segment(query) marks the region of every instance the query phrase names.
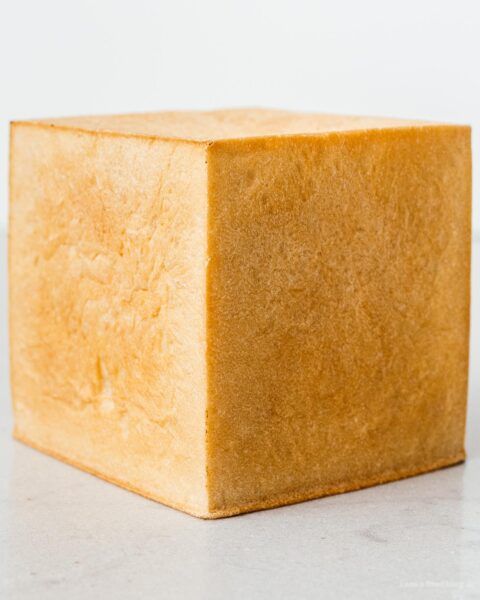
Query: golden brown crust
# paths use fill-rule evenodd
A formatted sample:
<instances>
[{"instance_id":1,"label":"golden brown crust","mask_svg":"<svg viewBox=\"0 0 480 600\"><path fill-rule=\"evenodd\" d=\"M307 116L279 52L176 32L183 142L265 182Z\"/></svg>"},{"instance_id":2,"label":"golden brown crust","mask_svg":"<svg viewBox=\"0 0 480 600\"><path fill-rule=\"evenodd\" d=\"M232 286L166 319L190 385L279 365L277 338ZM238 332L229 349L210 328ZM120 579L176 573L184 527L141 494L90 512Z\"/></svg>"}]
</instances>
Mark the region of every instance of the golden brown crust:
<instances>
[{"instance_id":1,"label":"golden brown crust","mask_svg":"<svg viewBox=\"0 0 480 600\"><path fill-rule=\"evenodd\" d=\"M458 454L463 447L467 377L470 198L470 143L468 127L426 127L329 134L323 137L217 141L208 148L209 187L207 300L208 368L208 474L210 510L229 511L229 506L241 506L246 499L274 497L280 488L311 490L320 480L328 490L339 482L376 481L382 472L408 472Z\"/></svg>"},{"instance_id":2,"label":"golden brown crust","mask_svg":"<svg viewBox=\"0 0 480 600\"><path fill-rule=\"evenodd\" d=\"M468 353L471 162L470 127L339 118L317 130L295 131L304 118L236 111L215 116L177 115L170 126L197 122L190 135L163 137L172 127L139 118L134 128L128 116L109 131L109 117L96 123L87 118L13 123L11 142L11 202L9 247L12 380L17 439L106 480L194 516L213 519L349 491L425 472L463 461Z\"/></svg>"},{"instance_id":3,"label":"golden brown crust","mask_svg":"<svg viewBox=\"0 0 480 600\"><path fill-rule=\"evenodd\" d=\"M211 518L208 514L200 512L193 507L182 503L177 503L156 494L149 493L143 488L132 485L130 481L124 480L104 473L90 466L85 465L69 456L60 453L52 449L39 444L14 429L13 433L13 437L17 440L32 448L74 467L110 483L154 501L158 502L167 506L187 513L196 517L206 519Z\"/></svg>"},{"instance_id":4,"label":"golden brown crust","mask_svg":"<svg viewBox=\"0 0 480 600\"><path fill-rule=\"evenodd\" d=\"M81 464L48 448L43 447L14 430L13 435L15 439L41 452L102 479L108 482L174 509L180 510L201 519L212 520L234 516L245 513L265 510L330 496L359 490L427 473L464 462L466 457L465 452L433 462L432 464L396 471L385 472L373 478L348 482L344 484L323 489L319 485L314 489L296 493L288 493L273 497L267 500L255 501L232 507L226 510L212 510L207 513L199 512L190 506L172 502L160 496L148 493L144 489L133 486L128 482L105 474L94 469Z\"/></svg>"},{"instance_id":5,"label":"golden brown crust","mask_svg":"<svg viewBox=\"0 0 480 600\"><path fill-rule=\"evenodd\" d=\"M130 138L151 141L158 141L178 143L192 144L205 146L212 142L200 140L155 135L151 134L133 133L119 131L99 130L94 130L77 125L54 123L32 120L24 121L19 120L10 122L11 129L18 127L36 127L44 129L53 129L61 131L85 134L97 137L101 137L105 136L110 137Z\"/></svg>"},{"instance_id":6,"label":"golden brown crust","mask_svg":"<svg viewBox=\"0 0 480 600\"><path fill-rule=\"evenodd\" d=\"M383 473L373 478L351 481L344 484L323 489L317 488L315 490L296 493L290 493L262 502L252 502L227 510L211 511L208 517L202 517L214 519L232 516L244 513L252 512L274 508L285 505L290 505L319 498L356 491L366 488L384 484L419 475L451 466L464 462L466 458L465 451L454 456L438 460L431 464L409 469L394 471Z\"/></svg>"},{"instance_id":7,"label":"golden brown crust","mask_svg":"<svg viewBox=\"0 0 480 600\"><path fill-rule=\"evenodd\" d=\"M205 151L203 146L117 136L113 137L33 126L12 128L10 235L10 307L12 390L16 427L42 447L49 447L81 464L91 464L100 471L114 472L137 488L142 486L178 503L206 506L204 431L203 421L205 406L203 282L204 272Z\"/></svg>"},{"instance_id":8,"label":"golden brown crust","mask_svg":"<svg viewBox=\"0 0 480 600\"><path fill-rule=\"evenodd\" d=\"M165 141L183 141L195 143L202 143L230 139L235 140L248 138L316 135L332 132L360 131L395 128L431 126L431 122L383 117L358 116L311 113L302 113L272 109L248 108L238 109L203 111L185 111L52 118L15 122L19 124L31 124L59 129L151 139L161 139Z\"/></svg>"}]
</instances>

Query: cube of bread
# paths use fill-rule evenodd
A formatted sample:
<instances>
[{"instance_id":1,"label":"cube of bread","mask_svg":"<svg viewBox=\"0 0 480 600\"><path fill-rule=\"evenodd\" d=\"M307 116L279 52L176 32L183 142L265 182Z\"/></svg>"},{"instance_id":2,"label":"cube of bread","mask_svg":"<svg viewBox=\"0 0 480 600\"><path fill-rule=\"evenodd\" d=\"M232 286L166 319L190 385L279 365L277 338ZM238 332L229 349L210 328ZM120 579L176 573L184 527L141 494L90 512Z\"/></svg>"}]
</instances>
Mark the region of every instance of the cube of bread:
<instances>
[{"instance_id":1,"label":"cube of bread","mask_svg":"<svg viewBox=\"0 0 480 600\"><path fill-rule=\"evenodd\" d=\"M214 518L306 500L410 476L463 461L468 358L471 164L469 127L389 119L316 115L252 109L242 110L67 118L13 123L11 135L10 288L12 381L16 437L36 448L140 494L201 517Z\"/></svg>"}]
</instances>

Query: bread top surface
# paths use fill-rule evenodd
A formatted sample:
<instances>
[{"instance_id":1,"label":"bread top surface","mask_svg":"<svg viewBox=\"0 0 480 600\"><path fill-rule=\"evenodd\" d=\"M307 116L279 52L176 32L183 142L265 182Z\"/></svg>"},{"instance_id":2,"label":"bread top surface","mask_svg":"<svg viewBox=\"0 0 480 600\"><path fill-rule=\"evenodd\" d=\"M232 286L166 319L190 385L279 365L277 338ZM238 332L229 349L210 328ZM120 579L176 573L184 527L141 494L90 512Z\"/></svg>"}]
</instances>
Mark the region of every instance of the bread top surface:
<instances>
[{"instance_id":1,"label":"bread top surface","mask_svg":"<svg viewBox=\"0 0 480 600\"><path fill-rule=\"evenodd\" d=\"M329 114L303 113L272 109L252 108L208 111L185 111L70 117L39 119L21 122L61 128L75 129L97 133L107 133L198 142L211 142L219 140L300 135L311 135L335 132L433 125L429 122L382 117L333 115Z\"/></svg>"}]
</instances>

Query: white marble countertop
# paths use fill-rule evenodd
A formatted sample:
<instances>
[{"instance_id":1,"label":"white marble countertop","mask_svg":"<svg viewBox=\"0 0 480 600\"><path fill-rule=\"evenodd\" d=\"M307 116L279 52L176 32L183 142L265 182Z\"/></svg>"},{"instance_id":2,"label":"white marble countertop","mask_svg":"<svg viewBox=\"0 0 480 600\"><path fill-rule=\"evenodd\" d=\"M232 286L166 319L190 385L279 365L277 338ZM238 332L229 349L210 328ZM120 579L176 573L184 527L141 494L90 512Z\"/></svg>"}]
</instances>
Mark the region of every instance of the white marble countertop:
<instances>
[{"instance_id":1,"label":"white marble countertop","mask_svg":"<svg viewBox=\"0 0 480 600\"><path fill-rule=\"evenodd\" d=\"M378 487L281 508L217 521L202 521L137 496L43 455L10 439L11 422L7 378L5 298L5 244L2 236L1 355L0 498L0 597L13 600L161 598L195 598L213 600L271 598L373 599L420 598L480 598L480 418L479 402L480 380L478 371L480 298L474 293L472 324L472 353L467 448L469 455L466 464ZM474 292L480 292L480 244L475 245L473 272Z\"/></svg>"}]
</instances>

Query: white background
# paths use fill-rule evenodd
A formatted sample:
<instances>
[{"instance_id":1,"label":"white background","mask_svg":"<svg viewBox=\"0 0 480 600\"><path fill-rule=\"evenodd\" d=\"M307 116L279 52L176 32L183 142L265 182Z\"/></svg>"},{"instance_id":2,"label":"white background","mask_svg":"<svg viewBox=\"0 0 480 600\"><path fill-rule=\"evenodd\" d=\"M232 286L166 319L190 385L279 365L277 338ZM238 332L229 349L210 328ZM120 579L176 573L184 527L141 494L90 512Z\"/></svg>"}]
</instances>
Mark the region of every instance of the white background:
<instances>
[{"instance_id":1,"label":"white background","mask_svg":"<svg viewBox=\"0 0 480 600\"><path fill-rule=\"evenodd\" d=\"M177 109L260 105L301 110L410 117L468 123L474 126L474 147L478 147L480 116L480 2L476 0L237 0L169 0L0 0L0 224L7 222L7 192L8 120L32 117ZM480 231L480 212L475 210L475 228Z\"/></svg>"}]
</instances>

